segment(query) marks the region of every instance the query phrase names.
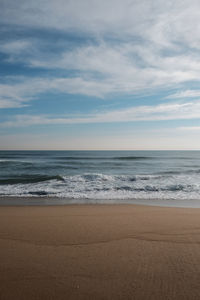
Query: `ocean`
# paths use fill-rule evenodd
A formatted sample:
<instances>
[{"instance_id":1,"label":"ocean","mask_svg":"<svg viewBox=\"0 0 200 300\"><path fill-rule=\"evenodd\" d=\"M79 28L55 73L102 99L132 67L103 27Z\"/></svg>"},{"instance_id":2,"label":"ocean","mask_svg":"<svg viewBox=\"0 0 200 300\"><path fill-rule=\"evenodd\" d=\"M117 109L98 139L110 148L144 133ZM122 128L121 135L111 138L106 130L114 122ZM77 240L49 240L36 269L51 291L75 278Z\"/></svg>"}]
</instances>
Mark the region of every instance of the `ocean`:
<instances>
[{"instance_id":1,"label":"ocean","mask_svg":"<svg viewBox=\"0 0 200 300\"><path fill-rule=\"evenodd\" d=\"M169 199L173 200L182 199L200 199L200 151L0 151L0 197L14 196L16 200L19 197L28 197L33 202L36 197L55 198L59 205L60 198L65 199L65 202L76 203L86 203L91 200L106 203L110 201L117 203L133 199Z\"/></svg>"}]
</instances>

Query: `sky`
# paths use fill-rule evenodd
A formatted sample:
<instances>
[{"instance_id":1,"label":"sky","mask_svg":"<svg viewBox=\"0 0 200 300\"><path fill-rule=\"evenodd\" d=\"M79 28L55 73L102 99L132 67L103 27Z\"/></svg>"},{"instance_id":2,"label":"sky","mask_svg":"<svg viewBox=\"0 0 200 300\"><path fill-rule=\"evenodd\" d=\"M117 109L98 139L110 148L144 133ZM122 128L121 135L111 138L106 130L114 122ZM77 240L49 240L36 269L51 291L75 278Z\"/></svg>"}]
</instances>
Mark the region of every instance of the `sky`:
<instances>
[{"instance_id":1,"label":"sky","mask_svg":"<svg viewBox=\"0 0 200 300\"><path fill-rule=\"evenodd\" d=\"M196 0L122 0L11 0L0 0L0 150L126 150L200 150L200 2Z\"/></svg>"}]
</instances>

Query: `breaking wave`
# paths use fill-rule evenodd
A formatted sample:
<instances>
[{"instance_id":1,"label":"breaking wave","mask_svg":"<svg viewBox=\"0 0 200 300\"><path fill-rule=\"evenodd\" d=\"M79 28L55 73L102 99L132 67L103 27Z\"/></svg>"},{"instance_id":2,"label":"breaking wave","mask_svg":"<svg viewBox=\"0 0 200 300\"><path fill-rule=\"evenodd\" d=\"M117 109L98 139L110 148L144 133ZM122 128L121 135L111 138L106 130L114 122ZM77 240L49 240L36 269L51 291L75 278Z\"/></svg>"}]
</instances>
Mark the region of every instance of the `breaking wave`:
<instances>
[{"instance_id":1,"label":"breaking wave","mask_svg":"<svg viewBox=\"0 0 200 300\"><path fill-rule=\"evenodd\" d=\"M151 198L168 199L189 199L191 198L200 199L200 152L152 151L48 151L0 151L0 196L7 196L51 197L79 199L100 199L147 199Z\"/></svg>"},{"instance_id":2,"label":"breaking wave","mask_svg":"<svg viewBox=\"0 0 200 300\"><path fill-rule=\"evenodd\" d=\"M1 187L0 191L0 195L13 196L37 196L41 197L45 196L52 197L61 197L77 199L131 199L158 198L162 199L175 198L200 198L200 181L194 182L194 178L188 177L184 175L179 176L149 175L137 175L133 176L129 175L113 175L95 173L91 174L87 174L68 176L59 176L61 175L51 176L38 175L30 176L20 176L15 178L1 179L0 182Z\"/></svg>"}]
</instances>

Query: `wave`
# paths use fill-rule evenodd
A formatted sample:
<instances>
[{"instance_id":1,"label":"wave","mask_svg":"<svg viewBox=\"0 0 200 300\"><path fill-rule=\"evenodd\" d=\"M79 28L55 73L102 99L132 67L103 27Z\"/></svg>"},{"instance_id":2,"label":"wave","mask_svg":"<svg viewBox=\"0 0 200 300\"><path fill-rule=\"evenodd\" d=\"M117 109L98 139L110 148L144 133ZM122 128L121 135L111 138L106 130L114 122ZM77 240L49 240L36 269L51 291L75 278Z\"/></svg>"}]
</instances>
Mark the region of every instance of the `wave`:
<instances>
[{"instance_id":1,"label":"wave","mask_svg":"<svg viewBox=\"0 0 200 300\"><path fill-rule=\"evenodd\" d=\"M55 156L57 157L52 157L53 159L62 160L147 160L145 159L149 160L153 159L154 160L158 159L167 160L194 160L197 158L191 157L170 157L150 156L107 156L103 157L87 156Z\"/></svg>"},{"instance_id":2,"label":"wave","mask_svg":"<svg viewBox=\"0 0 200 300\"><path fill-rule=\"evenodd\" d=\"M157 174L165 176L166 175L177 175L192 174L199 174L200 172L200 170L198 166L196 166L195 169L189 169L185 170L187 169L176 171L176 170L165 171L159 172ZM199 169L196 169L197 168Z\"/></svg>"},{"instance_id":3,"label":"wave","mask_svg":"<svg viewBox=\"0 0 200 300\"><path fill-rule=\"evenodd\" d=\"M112 158L100 157L83 157L69 156L65 156L63 157L54 157L54 159L59 160L79 160L77 161L82 160L103 160L110 159Z\"/></svg>"},{"instance_id":4,"label":"wave","mask_svg":"<svg viewBox=\"0 0 200 300\"><path fill-rule=\"evenodd\" d=\"M54 159L63 160L135 160L150 159L154 159L154 157L140 156L123 156L115 157L117 156L109 157L95 157L90 156L86 157L82 156L83 157L75 156L62 156L60 157L54 157Z\"/></svg>"},{"instance_id":5,"label":"wave","mask_svg":"<svg viewBox=\"0 0 200 300\"><path fill-rule=\"evenodd\" d=\"M0 179L0 185L6 185L23 184L37 183L42 182L52 180L64 181L63 177L62 177L58 175L54 176L42 175L23 175L13 178Z\"/></svg>"},{"instance_id":6,"label":"wave","mask_svg":"<svg viewBox=\"0 0 200 300\"><path fill-rule=\"evenodd\" d=\"M178 191L189 191L194 188L193 187L192 185L173 184L172 185L168 185L163 187L153 186L148 185L142 188L136 188L133 190L138 191L152 192L167 191L173 192Z\"/></svg>"},{"instance_id":7,"label":"wave","mask_svg":"<svg viewBox=\"0 0 200 300\"><path fill-rule=\"evenodd\" d=\"M25 185L16 186L13 190L9 189L5 189L0 192L1 196L5 195L28 196L44 196L65 197L74 199L78 198L99 199L125 199L131 198L135 199L148 198L178 198L184 197L189 199L194 192L198 199L199 197L199 190L197 190L191 185L185 185L177 184L160 187L153 185L148 185L141 187L132 187L128 185L117 186L113 187L103 186L82 186L76 187L75 185L73 189L67 187L63 189L61 185L61 190L58 186L45 184L39 185L31 185L26 188Z\"/></svg>"},{"instance_id":8,"label":"wave","mask_svg":"<svg viewBox=\"0 0 200 300\"><path fill-rule=\"evenodd\" d=\"M158 192L163 191L167 192L167 191L171 192L180 191L190 191L195 187L191 185L173 184L175 185L171 184L173 185L169 185L162 187L151 185L147 185L143 187L138 187L124 186L116 187L115 190L118 191L127 191L144 192Z\"/></svg>"},{"instance_id":9,"label":"wave","mask_svg":"<svg viewBox=\"0 0 200 300\"><path fill-rule=\"evenodd\" d=\"M95 185L95 183L100 184L106 183L109 187L109 184L113 185L119 183L123 184L124 183L128 183L128 185L134 185L135 183L144 185L144 182L148 181L154 183L156 182L156 185L167 181L171 181L176 180L180 181L182 177L188 176L184 173L180 172L163 172L163 173L151 175L112 175L97 173L87 173L76 175L61 175L55 174L57 175L35 174L30 175L28 174L22 174L19 176L12 176L5 178L0 178L0 185L13 184L18 184L37 183L46 181L55 180L62 182L66 184L74 183L78 184L80 183L91 184ZM196 172L192 172L193 176L200 173L200 169ZM69 169L75 170L77 168L69 167ZM169 176L171 175L177 175L175 176Z\"/></svg>"},{"instance_id":10,"label":"wave","mask_svg":"<svg viewBox=\"0 0 200 300\"><path fill-rule=\"evenodd\" d=\"M0 195L21 196L28 196L32 197L37 196L60 197L78 199L86 198L91 199L127 199L133 198L137 199L153 197L156 198L183 197L187 198L195 197L200 198L200 175L175 175L171 176L167 175L150 175L146 174L130 175L119 175L96 173L88 173L73 175L46 175L38 173L39 174L27 175L25 171L22 175L14 177L14 175L7 178L0 178Z\"/></svg>"},{"instance_id":11,"label":"wave","mask_svg":"<svg viewBox=\"0 0 200 300\"><path fill-rule=\"evenodd\" d=\"M78 181L76 182L83 181L91 182L94 181L103 181L101 182L108 181L112 182L114 181L133 182L139 180L148 180L161 178L164 176L150 175L109 175L98 173L85 173L87 174L68 176L63 176L63 177L66 181L69 180Z\"/></svg>"},{"instance_id":12,"label":"wave","mask_svg":"<svg viewBox=\"0 0 200 300\"><path fill-rule=\"evenodd\" d=\"M139 160L152 159L156 159L154 157L140 156L122 156L120 157L113 157L113 159L122 160Z\"/></svg>"},{"instance_id":13,"label":"wave","mask_svg":"<svg viewBox=\"0 0 200 300\"><path fill-rule=\"evenodd\" d=\"M92 181L96 180L109 181L117 180L126 181L146 180L148 180L154 178L160 178L163 176L151 175L109 175L98 173L86 173L86 174L70 176L69 178L81 179L81 178L85 180ZM63 178L67 178L69 177L65 177Z\"/></svg>"},{"instance_id":14,"label":"wave","mask_svg":"<svg viewBox=\"0 0 200 300\"><path fill-rule=\"evenodd\" d=\"M0 165L5 165L18 164L29 165L33 165L33 162L24 160L20 160L6 159L0 159Z\"/></svg>"},{"instance_id":15,"label":"wave","mask_svg":"<svg viewBox=\"0 0 200 300\"><path fill-rule=\"evenodd\" d=\"M35 196L48 196L51 194L49 192L41 190L42 191L29 191L29 194Z\"/></svg>"},{"instance_id":16,"label":"wave","mask_svg":"<svg viewBox=\"0 0 200 300\"><path fill-rule=\"evenodd\" d=\"M68 176L52 175L43 175L37 174L31 175L23 174L19 176L12 177L6 178L0 178L0 185L13 184L20 184L37 183L51 180L55 180L64 182L69 184L70 182L74 182L78 183L83 182L87 183L94 182L107 182L107 184L118 181L121 182L126 182L145 181L158 178L162 178L162 176L146 175L113 175L97 174L93 173L91 174L87 174ZM74 169L73 166L72 169Z\"/></svg>"}]
</instances>

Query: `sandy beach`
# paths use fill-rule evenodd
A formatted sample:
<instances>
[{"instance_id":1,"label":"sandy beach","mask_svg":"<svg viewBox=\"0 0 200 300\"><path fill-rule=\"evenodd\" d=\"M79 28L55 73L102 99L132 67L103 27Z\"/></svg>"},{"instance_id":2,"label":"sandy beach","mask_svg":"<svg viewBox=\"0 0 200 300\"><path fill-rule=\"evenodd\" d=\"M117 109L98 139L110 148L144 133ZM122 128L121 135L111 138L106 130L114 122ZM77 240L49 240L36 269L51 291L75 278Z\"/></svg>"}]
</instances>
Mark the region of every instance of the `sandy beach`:
<instances>
[{"instance_id":1,"label":"sandy beach","mask_svg":"<svg viewBox=\"0 0 200 300\"><path fill-rule=\"evenodd\" d=\"M66 206L0 207L0 299L138 299L200 299L200 287L199 283L200 273L200 209L186 208L155 207L134 205L70 205Z\"/></svg>"}]
</instances>

